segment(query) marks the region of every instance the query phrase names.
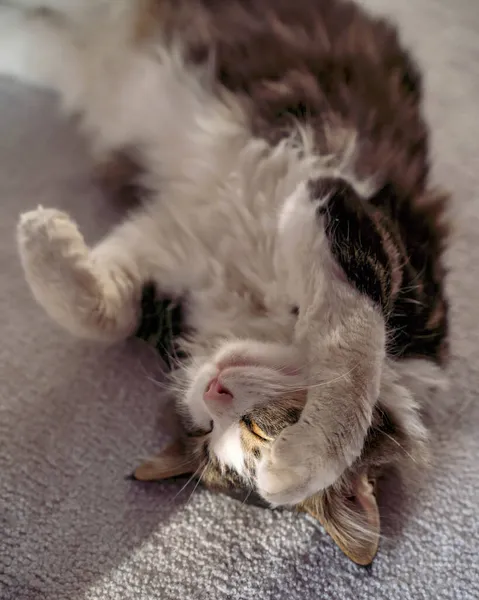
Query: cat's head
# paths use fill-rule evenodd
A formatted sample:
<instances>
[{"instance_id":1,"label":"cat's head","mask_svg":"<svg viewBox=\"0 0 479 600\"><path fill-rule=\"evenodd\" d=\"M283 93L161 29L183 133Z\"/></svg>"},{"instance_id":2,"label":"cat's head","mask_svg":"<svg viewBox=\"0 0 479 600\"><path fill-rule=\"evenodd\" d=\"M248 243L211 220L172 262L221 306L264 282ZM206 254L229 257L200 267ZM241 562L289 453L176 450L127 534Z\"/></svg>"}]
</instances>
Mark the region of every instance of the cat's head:
<instances>
[{"instance_id":1,"label":"cat's head","mask_svg":"<svg viewBox=\"0 0 479 600\"><path fill-rule=\"evenodd\" d=\"M246 342L226 345L210 359L192 368L185 395L190 427L187 435L166 448L160 455L145 463L135 471L135 478L142 480L155 480L194 474L209 488L245 499L258 500L256 492L256 474L259 464L271 451L272 445L283 429L297 422L306 403L308 383L302 370L300 351L281 345L252 345ZM379 513L376 498L376 482L383 472L404 459L413 460L415 455L421 455L424 433L411 397L402 386L390 382L384 384L362 454L334 485L306 499L295 507L298 511L307 512L319 521L349 558L359 564L368 565L376 554L380 533Z\"/></svg>"}]
</instances>

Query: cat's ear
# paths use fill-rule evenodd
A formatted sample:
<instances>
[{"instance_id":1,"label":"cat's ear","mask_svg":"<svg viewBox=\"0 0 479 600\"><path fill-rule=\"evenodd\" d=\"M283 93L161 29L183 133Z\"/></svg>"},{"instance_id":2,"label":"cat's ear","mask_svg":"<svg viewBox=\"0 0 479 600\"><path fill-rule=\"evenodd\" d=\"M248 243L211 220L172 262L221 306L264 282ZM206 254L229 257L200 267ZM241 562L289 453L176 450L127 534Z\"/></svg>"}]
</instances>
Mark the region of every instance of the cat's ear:
<instances>
[{"instance_id":1,"label":"cat's ear","mask_svg":"<svg viewBox=\"0 0 479 600\"><path fill-rule=\"evenodd\" d=\"M148 460L139 466L133 473L132 478L141 481L153 481L160 480L192 474L196 472L200 465L200 460L197 455L190 450L181 440L177 440L168 446L156 456Z\"/></svg>"},{"instance_id":2,"label":"cat's ear","mask_svg":"<svg viewBox=\"0 0 479 600\"><path fill-rule=\"evenodd\" d=\"M343 552L355 563L366 567L373 561L378 549L380 534L380 520L375 491L375 482L371 482L365 474L360 474L351 483L351 493L347 496L335 491L328 491L315 495L304 502L299 508L317 519Z\"/></svg>"}]
</instances>

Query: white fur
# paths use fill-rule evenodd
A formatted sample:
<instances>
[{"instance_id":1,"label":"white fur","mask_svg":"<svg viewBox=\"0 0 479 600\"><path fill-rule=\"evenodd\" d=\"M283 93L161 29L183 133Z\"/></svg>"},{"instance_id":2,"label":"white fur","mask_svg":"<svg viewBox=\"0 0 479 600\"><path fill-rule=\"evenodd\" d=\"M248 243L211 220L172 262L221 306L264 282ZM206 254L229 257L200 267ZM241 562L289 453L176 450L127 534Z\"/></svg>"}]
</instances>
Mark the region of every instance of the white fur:
<instances>
[{"instance_id":1,"label":"white fur","mask_svg":"<svg viewBox=\"0 0 479 600\"><path fill-rule=\"evenodd\" d=\"M378 394L385 353L384 323L370 303L343 281L331 256L305 182L327 171L327 159L315 155L307 130L273 148L251 136L242 106L233 98L213 94L205 72L185 65L179 46L164 47L160 38L150 47L133 45L130 28L134 3L123 0L88 1L72 0L23 1L23 6L47 6L60 12L55 16L41 16L0 6L0 71L56 90L68 110L81 113L84 130L89 134L97 157L119 148L136 147L147 176L144 183L152 190L153 200L92 249L87 247L71 218L54 210L42 208L22 216L18 230L19 248L26 277L37 300L54 319L76 335L101 340L122 339L133 332L138 319L139 296L143 282L153 279L161 290L175 295L188 291L190 323L197 332L187 346L193 357L183 374L185 390L179 401L197 427L205 427L214 420L211 448L222 462L241 472L244 464L237 420L250 408L300 388L308 390L308 403L299 424L285 431L261 462L257 482L260 493L273 504L295 503L330 484L358 457ZM235 397L228 407L206 403L203 396L209 381L218 375ZM343 437L342 451L333 453L331 443L340 432ZM351 180L349 148L344 174ZM290 312L294 305L299 306L299 318Z\"/></svg>"},{"instance_id":2,"label":"white fur","mask_svg":"<svg viewBox=\"0 0 479 600\"><path fill-rule=\"evenodd\" d=\"M224 431L215 427L210 438L209 447L210 451L217 457L221 464L233 469L241 476L245 476L245 455L242 444L241 437L241 429L239 423L233 423Z\"/></svg>"}]
</instances>

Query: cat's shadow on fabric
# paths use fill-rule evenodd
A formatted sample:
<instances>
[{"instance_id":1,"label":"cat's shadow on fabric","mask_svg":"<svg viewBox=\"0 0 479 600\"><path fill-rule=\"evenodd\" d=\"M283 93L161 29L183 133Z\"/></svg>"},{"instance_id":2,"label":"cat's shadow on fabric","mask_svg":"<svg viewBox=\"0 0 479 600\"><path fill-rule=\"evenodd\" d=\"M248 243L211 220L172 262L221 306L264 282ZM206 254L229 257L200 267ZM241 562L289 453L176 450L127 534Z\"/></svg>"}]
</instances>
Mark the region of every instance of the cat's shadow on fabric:
<instances>
[{"instance_id":1,"label":"cat's shadow on fabric","mask_svg":"<svg viewBox=\"0 0 479 600\"><path fill-rule=\"evenodd\" d=\"M146 345L138 341L108 349L88 347L88 355L81 342L74 340L67 344L54 369L62 370L62 378L51 385L49 391L18 420L14 447L5 447L6 455L17 456L19 451L18 443L32 445L30 459L17 465L18 473L22 473L22 485L17 485L16 496L25 500L7 508L5 526L17 529L16 537L42 549L31 558L30 571L48 573L49 579L68 585L73 579L87 590L99 580L116 569L151 537L158 527L166 525L188 501L192 491L191 483L182 490L184 482L144 485L126 479L143 457L160 448L172 433L172 411L162 391L143 374L142 370L159 380L154 371L161 372L160 361ZM27 574L18 572L13 587L19 597L42 597ZM30 494L31 482L39 482L43 491L41 496ZM81 401L73 405L67 399L78 390L82 390ZM19 561L25 560L20 543L16 551ZM23 504L28 508L27 517L22 516ZM102 382L95 376L100 372L103 376Z\"/></svg>"}]
</instances>

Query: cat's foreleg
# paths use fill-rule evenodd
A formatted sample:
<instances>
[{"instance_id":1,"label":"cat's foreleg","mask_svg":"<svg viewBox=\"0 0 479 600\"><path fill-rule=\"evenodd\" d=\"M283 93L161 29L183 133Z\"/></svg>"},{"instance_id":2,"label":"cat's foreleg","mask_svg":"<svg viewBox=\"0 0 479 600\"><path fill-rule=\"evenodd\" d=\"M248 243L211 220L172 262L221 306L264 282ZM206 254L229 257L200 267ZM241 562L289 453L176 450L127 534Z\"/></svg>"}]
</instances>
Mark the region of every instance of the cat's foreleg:
<instances>
[{"instance_id":1,"label":"cat's foreleg","mask_svg":"<svg viewBox=\"0 0 479 600\"><path fill-rule=\"evenodd\" d=\"M385 357L385 326L381 316L366 298L354 295L345 302L345 298L338 298L333 312L329 309L330 319L323 319L329 308L324 307L315 315L312 311L308 317L308 359L310 363L307 402L299 422L285 430L275 443L269 460L265 462L259 472L259 482L263 497L275 505L294 504L333 484L361 453L372 416L373 408L379 396L382 368Z\"/></svg>"},{"instance_id":2,"label":"cat's foreleg","mask_svg":"<svg viewBox=\"0 0 479 600\"><path fill-rule=\"evenodd\" d=\"M134 333L138 325L142 287L147 280L158 283L166 294L180 294L188 285L189 278L198 272L201 259L189 255L181 244L181 234L173 221L157 219L145 210L131 217L93 248L87 246L75 223L64 212L40 207L21 216L17 231L19 250L26 278L37 301L54 320L76 336L103 341L114 341L123 339Z\"/></svg>"},{"instance_id":3,"label":"cat's foreleg","mask_svg":"<svg viewBox=\"0 0 479 600\"><path fill-rule=\"evenodd\" d=\"M327 203L334 202L334 189L318 200L311 198L310 187L301 185L285 203L279 218L280 259L288 274L287 279L292 301L300 307L295 338L307 357L308 399L301 417L297 424L287 428L275 442L270 457L264 458L258 471L259 491L264 498L275 505L295 504L334 483L347 467L351 465L361 452L379 393L382 370L386 354L386 332L384 318L377 304L350 284L332 254L321 214ZM354 259L357 249L344 240L348 255ZM341 203L343 199L340 192L335 202ZM344 185L339 182L339 191Z\"/></svg>"}]
</instances>

